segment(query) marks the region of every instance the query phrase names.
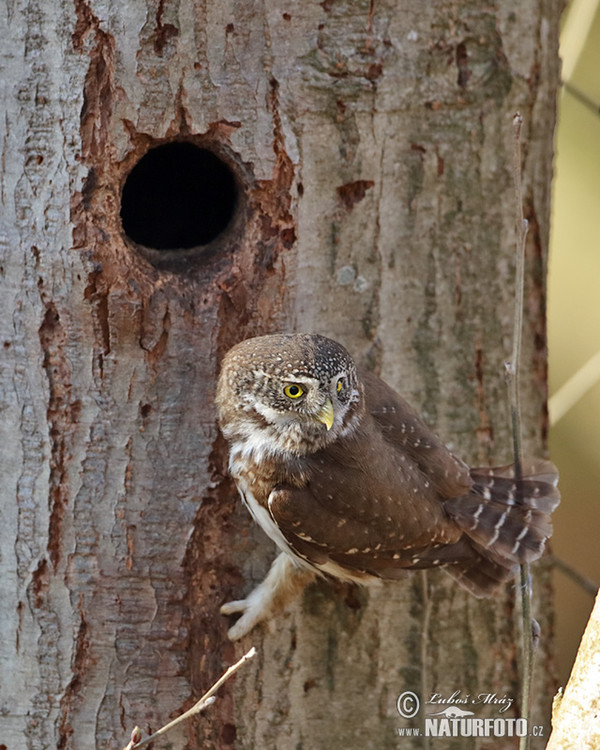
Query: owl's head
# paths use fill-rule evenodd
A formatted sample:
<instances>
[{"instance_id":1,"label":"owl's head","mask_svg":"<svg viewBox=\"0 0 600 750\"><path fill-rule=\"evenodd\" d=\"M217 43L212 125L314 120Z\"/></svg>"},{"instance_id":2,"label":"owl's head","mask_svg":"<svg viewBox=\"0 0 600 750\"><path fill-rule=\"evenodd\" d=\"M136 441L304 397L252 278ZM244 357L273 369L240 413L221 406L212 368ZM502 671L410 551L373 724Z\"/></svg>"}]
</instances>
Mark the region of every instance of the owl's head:
<instances>
[{"instance_id":1,"label":"owl's head","mask_svg":"<svg viewBox=\"0 0 600 750\"><path fill-rule=\"evenodd\" d=\"M233 347L224 358L217 390L217 403L222 432L227 439L250 442L268 453L289 453L304 455L315 451L333 441L350 428L361 400L361 389L354 362L346 350L337 342L316 334L277 334L245 340Z\"/></svg>"}]
</instances>

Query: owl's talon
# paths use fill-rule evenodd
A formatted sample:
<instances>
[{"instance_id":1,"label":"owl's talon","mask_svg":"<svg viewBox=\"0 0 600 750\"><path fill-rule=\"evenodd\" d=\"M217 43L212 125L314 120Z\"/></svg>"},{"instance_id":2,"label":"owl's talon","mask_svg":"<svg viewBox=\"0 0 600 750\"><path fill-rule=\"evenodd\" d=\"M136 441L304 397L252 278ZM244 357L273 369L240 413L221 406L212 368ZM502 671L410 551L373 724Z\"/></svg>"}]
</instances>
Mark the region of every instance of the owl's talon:
<instances>
[{"instance_id":1,"label":"owl's talon","mask_svg":"<svg viewBox=\"0 0 600 750\"><path fill-rule=\"evenodd\" d=\"M314 573L298 567L291 557L285 553L280 553L273 563L266 577L245 599L228 602L222 605L220 609L221 614L225 615L240 614L241 616L228 632L229 640L237 640L251 631L256 625L270 617L275 611L283 609L287 602L295 598L314 577Z\"/></svg>"},{"instance_id":2,"label":"owl's talon","mask_svg":"<svg viewBox=\"0 0 600 750\"><path fill-rule=\"evenodd\" d=\"M221 615L230 615L242 613L245 611L248 605L247 603L247 599L240 600L236 600L225 603L221 606L220 611Z\"/></svg>"},{"instance_id":3,"label":"owl's talon","mask_svg":"<svg viewBox=\"0 0 600 750\"><path fill-rule=\"evenodd\" d=\"M241 615L237 621L228 631L228 638L232 641L238 640L251 631L265 616L262 605L262 603L254 602L254 604L249 596L247 599L231 601L222 605L220 609L221 614L226 615L232 615L239 614Z\"/></svg>"},{"instance_id":4,"label":"owl's talon","mask_svg":"<svg viewBox=\"0 0 600 750\"><path fill-rule=\"evenodd\" d=\"M249 633L257 623L251 618L247 618L247 615L242 615L238 621L228 630L228 636L229 640L234 641L238 640Z\"/></svg>"}]
</instances>

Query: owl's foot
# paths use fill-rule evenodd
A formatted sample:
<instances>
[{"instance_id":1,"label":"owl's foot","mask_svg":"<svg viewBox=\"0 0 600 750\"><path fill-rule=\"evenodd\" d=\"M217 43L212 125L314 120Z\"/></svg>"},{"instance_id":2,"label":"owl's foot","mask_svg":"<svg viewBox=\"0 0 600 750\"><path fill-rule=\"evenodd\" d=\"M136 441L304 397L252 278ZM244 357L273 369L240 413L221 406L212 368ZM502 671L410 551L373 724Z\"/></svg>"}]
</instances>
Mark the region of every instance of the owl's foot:
<instances>
[{"instance_id":1,"label":"owl's foot","mask_svg":"<svg viewBox=\"0 0 600 750\"><path fill-rule=\"evenodd\" d=\"M238 640L248 633L260 622L268 617L268 613L265 613L262 604L253 595L258 591L258 587L245 599L228 602L222 605L220 609L221 614L226 615L232 615L239 614L241 615L237 621L228 631L228 638L232 641Z\"/></svg>"},{"instance_id":2,"label":"owl's foot","mask_svg":"<svg viewBox=\"0 0 600 750\"><path fill-rule=\"evenodd\" d=\"M228 632L229 639L233 641L240 639L251 631L256 625L272 616L275 612L282 609L300 593L310 581L314 580L315 574L298 566L290 556L282 552L274 561L266 577L245 599L232 601L224 604L220 609L221 614L226 615L240 614L241 616Z\"/></svg>"}]
</instances>

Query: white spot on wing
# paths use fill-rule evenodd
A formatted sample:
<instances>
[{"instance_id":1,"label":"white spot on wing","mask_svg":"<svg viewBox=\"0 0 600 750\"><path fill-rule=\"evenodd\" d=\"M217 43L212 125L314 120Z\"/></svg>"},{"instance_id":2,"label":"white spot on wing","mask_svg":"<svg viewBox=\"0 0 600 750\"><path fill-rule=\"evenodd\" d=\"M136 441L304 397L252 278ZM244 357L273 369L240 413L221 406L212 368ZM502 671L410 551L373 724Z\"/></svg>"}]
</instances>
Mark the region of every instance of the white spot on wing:
<instances>
[{"instance_id":1,"label":"white spot on wing","mask_svg":"<svg viewBox=\"0 0 600 750\"><path fill-rule=\"evenodd\" d=\"M492 537L485 545L486 549L490 547L495 543L499 536L500 529L504 523L509 512L507 509L500 517L498 521L494 527L494 534Z\"/></svg>"},{"instance_id":2,"label":"white spot on wing","mask_svg":"<svg viewBox=\"0 0 600 750\"><path fill-rule=\"evenodd\" d=\"M521 541L526 534L527 534L528 528L524 527L518 536L517 536L515 544L511 550L511 554L516 554L517 551L521 545Z\"/></svg>"},{"instance_id":3,"label":"white spot on wing","mask_svg":"<svg viewBox=\"0 0 600 750\"><path fill-rule=\"evenodd\" d=\"M479 518L483 510L484 506L483 504L479 504L476 511L473 516L473 522L471 526L470 527L471 531L477 527Z\"/></svg>"}]
</instances>

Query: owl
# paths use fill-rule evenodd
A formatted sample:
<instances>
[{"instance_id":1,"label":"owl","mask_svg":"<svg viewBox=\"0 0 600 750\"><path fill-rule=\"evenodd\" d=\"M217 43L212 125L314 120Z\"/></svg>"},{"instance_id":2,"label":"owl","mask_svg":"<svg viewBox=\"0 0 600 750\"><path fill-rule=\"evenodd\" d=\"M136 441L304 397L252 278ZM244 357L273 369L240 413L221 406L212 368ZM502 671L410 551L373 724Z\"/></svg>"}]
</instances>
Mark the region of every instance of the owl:
<instances>
[{"instance_id":1,"label":"owl","mask_svg":"<svg viewBox=\"0 0 600 750\"><path fill-rule=\"evenodd\" d=\"M216 399L221 431L230 445L229 471L250 514L281 550L263 582L244 599L223 604L221 613L241 615L228 632L232 640L240 638L291 600L317 575L363 584L382 579L399 579L418 569L441 568L477 597L488 597L516 574L519 564L539 558L552 531L550 515L559 502L557 469L549 461L525 460L517 477L513 466L471 469L453 454L392 388L369 371L360 371L343 345L320 335L302 333L269 335L245 340L233 347L223 359Z\"/></svg>"}]
</instances>

